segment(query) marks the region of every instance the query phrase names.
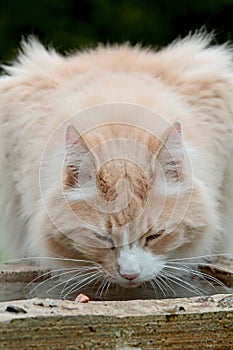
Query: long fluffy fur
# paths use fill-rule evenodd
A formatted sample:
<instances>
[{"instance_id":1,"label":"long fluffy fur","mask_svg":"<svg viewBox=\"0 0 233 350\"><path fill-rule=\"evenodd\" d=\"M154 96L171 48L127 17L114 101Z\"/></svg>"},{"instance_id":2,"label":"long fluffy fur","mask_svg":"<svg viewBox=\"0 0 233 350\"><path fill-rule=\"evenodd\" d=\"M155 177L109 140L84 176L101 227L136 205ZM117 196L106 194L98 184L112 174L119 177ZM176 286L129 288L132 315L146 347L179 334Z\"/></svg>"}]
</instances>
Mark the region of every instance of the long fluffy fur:
<instances>
[{"instance_id":1,"label":"long fluffy fur","mask_svg":"<svg viewBox=\"0 0 233 350\"><path fill-rule=\"evenodd\" d=\"M4 66L5 73L0 80L1 161L0 166L1 233L0 246L7 256L41 255L49 255L46 245L46 229L42 232L37 227L43 227L44 211L40 196L38 171L44 146L55 129L62 123L78 111L96 105L118 102L138 105L154 110L165 116L171 124L178 119L182 122L186 141L192 145L194 152L190 155L195 178L200 182L206 203L211 209L210 217L213 222L213 232L209 232L197 253L204 251L214 252L213 247L220 232L224 235L222 251L233 253L233 139L232 135L233 121L233 88L232 49L229 45L210 46L211 36L197 34L177 41L159 52L131 45L100 46L95 49L64 56L56 53L54 49L47 49L34 38L22 42L22 50L17 59L11 66ZM48 195L52 186L57 187L59 179L53 174L59 171L56 161L63 152L63 134L60 135L61 145L55 153L55 159L51 159L51 168L54 172L48 171L45 191ZM103 124L108 120L108 115L102 115ZM90 127L91 120L87 120L84 129Z\"/></svg>"}]
</instances>

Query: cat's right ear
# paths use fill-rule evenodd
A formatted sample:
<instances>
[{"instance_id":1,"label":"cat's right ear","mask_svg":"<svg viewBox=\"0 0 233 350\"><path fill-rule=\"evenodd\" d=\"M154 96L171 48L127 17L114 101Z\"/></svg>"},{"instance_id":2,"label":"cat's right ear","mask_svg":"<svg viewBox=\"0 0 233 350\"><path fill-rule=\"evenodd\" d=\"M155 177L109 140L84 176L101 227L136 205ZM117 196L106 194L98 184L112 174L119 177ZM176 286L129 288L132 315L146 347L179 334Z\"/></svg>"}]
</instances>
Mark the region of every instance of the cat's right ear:
<instances>
[{"instance_id":1,"label":"cat's right ear","mask_svg":"<svg viewBox=\"0 0 233 350\"><path fill-rule=\"evenodd\" d=\"M65 166L66 174L65 187L76 187L79 179L80 170L82 166L86 168L87 164L84 163L93 163L93 155L88 146L84 138L73 125L67 125L65 132ZM82 174L86 172L85 170Z\"/></svg>"},{"instance_id":2,"label":"cat's right ear","mask_svg":"<svg viewBox=\"0 0 233 350\"><path fill-rule=\"evenodd\" d=\"M182 174L184 170L185 162L185 150L183 142L183 138L182 125L178 120L173 126L168 129L165 133L163 142L161 144L161 148L158 155L157 159L161 166L164 174L167 180L179 181Z\"/></svg>"}]
</instances>

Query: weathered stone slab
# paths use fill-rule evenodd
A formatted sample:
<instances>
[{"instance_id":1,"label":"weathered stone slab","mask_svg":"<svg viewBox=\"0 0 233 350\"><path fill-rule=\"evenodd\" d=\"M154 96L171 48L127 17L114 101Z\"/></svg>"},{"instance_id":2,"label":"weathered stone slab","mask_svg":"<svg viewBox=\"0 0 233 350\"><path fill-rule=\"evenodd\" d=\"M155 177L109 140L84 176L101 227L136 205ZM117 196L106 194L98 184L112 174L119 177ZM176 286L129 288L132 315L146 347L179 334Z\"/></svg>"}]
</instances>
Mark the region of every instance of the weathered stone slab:
<instances>
[{"instance_id":1,"label":"weathered stone slab","mask_svg":"<svg viewBox=\"0 0 233 350\"><path fill-rule=\"evenodd\" d=\"M202 349L233 349L233 295L216 295L210 297L188 298L165 300L143 300L115 302L91 302L87 304L78 304L68 301L45 299L35 299L0 303L0 349L99 349Z\"/></svg>"},{"instance_id":2,"label":"weathered stone slab","mask_svg":"<svg viewBox=\"0 0 233 350\"><path fill-rule=\"evenodd\" d=\"M54 284L59 283L53 276L50 271L43 271L34 265L24 265L13 264L0 266L0 349L8 350L61 349L73 350L80 349L137 350L192 349L206 350L204 349L228 350L233 349L233 294L217 294L210 296L205 296L190 298L177 298L156 300L153 292L153 300L140 300L140 289L134 296L138 300L118 301L92 301L87 304L78 304L72 301L58 299L62 295L53 291L55 300L46 298L48 289L53 288ZM211 265L201 266L202 271L222 281L232 290L233 286L233 276L232 261L224 259ZM119 290L114 289L107 294L109 299L117 299L119 295ZM214 290L219 290L223 293L225 288L216 285ZM32 298L34 292L38 292L40 298ZM87 289L83 291L87 294L92 291ZM123 298L130 299L126 292ZM141 294L145 299L148 295Z\"/></svg>"}]
</instances>

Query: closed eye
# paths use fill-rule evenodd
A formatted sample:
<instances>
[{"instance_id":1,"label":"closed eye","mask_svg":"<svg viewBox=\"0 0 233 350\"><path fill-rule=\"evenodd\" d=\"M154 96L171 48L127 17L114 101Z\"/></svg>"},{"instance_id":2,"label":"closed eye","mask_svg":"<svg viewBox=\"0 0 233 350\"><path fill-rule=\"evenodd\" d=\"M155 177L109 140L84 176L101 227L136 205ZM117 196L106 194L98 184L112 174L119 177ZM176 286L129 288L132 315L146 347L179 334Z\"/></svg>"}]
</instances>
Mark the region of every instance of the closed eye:
<instances>
[{"instance_id":1,"label":"closed eye","mask_svg":"<svg viewBox=\"0 0 233 350\"><path fill-rule=\"evenodd\" d=\"M92 231L93 234L99 239L103 241L108 242L110 243L112 247L111 248L113 251L115 248L114 243L112 238L105 236L103 236L96 232Z\"/></svg>"},{"instance_id":2,"label":"closed eye","mask_svg":"<svg viewBox=\"0 0 233 350\"><path fill-rule=\"evenodd\" d=\"M160 238L158 237L162 237L160 236L165 232L162 230L158 232L146 237L146 242L147 242Z\"/></svg>"}]
</instances>

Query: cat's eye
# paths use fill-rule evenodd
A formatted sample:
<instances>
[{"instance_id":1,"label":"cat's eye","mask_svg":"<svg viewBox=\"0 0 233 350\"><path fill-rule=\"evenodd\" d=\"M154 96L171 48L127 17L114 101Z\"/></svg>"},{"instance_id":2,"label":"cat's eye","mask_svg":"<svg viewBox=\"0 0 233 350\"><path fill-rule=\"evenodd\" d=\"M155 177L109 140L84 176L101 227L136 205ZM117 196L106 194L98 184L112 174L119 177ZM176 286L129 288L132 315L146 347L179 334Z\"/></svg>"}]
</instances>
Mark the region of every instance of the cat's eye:
<instances>
[{"instance_id":1,"label":"cat's eye","mask_svg":"<svg viewBox=\"0 0 233 350\"><path fill-rule=\"evenodd\" d=\"M147 242L157 239L162 235L164 231L162 230L158 232L146 237L146 242Z\"/></svg>"},{"instance_id":2,"label":"cat's eye","mask_svg":"<svg viewBox=\"0 0 233 350\"><path fill-rule=\"evenodd\" d=\"M111 248L112 251L115 251L116 249L115 245L114 247L113 245Z\"/></svg>"}]
</instances>

